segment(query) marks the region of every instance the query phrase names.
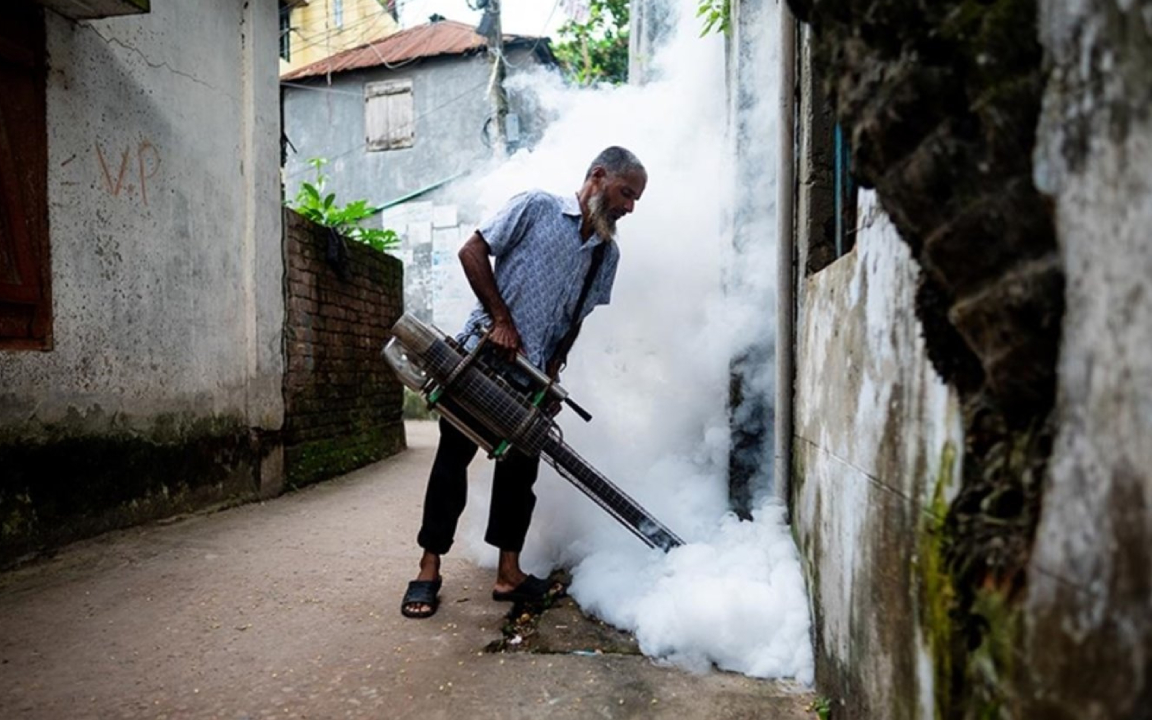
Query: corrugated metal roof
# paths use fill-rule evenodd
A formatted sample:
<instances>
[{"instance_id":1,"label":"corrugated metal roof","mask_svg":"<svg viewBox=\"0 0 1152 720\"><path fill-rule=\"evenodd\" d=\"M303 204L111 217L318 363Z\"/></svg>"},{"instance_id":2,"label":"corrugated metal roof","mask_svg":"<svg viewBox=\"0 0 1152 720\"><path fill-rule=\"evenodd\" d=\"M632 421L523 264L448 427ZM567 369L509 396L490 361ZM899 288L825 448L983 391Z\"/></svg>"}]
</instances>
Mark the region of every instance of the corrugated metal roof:
<instances>
[{"instance_id":1,"label":"corrugated metal roof","mask_svg":"<svg viewBox=\"0 0 1152 720\"><path fill-rule=\"evenodd\" d=\"M347 50L285 74L280 78L287 81L357 69L405 64L419 59L447 55L458 55L477 51L486 47L486 40L469 25L451 20L442 20L401 31L358 47ZM504 41L505 45L521 44L528 42L539 42L539 38L505 34ZM540 45L547 48L547 40L543 40Z\"/></svg>"}]
</instances>

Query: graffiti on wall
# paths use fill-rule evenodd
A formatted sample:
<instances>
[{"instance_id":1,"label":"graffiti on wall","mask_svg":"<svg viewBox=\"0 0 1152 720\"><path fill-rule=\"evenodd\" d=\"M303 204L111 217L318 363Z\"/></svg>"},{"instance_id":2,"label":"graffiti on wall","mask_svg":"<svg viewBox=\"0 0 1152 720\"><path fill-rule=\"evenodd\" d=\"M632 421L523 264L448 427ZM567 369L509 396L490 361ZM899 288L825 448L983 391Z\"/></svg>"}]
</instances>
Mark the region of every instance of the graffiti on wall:
<instances>
[{"instance_id":1,"label":"graffiti on wall","mask_svg":"<svg viewBox=\"0 0 1152 720\"><path fill-rule=\"evenodd\" d=\"M162 160L158 150L149 140L143 139L135 148L127 147L120 153L118 165L114 153L109 163L109 157L100 143L94 144L102 175L105 190L114 197L138 195L143 205L148 206L148 185L159 171Z\"/></svg>"}]
</instances>

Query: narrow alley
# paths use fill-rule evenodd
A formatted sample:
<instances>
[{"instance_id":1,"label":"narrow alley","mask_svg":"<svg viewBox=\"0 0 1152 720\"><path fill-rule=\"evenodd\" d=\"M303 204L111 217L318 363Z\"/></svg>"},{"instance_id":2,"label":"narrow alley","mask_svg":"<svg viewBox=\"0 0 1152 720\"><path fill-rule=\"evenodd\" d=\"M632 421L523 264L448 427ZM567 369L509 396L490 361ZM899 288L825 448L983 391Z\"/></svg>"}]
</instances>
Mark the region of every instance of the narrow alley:
<instances>
[{"instance_id":1,"label":"narrow alley","mask_svg":"<svg viewBox=\"0 0 1152 720\"><path fill-rule=\"evenodd\" d=\"M813 718L811 693L791 685L717 672L696 676L637 655L603 653L568 643L560 653L490 653L484 648L499 640L507 606L490 600L490 572L451 555L446 558L441 610L429 621L406 620L399 614L399 600L417 557L415 538L424 480L436 442L432 423L408 423L409 450L338 479L268 501L112 533L66 547L55 556L0 576L0 716L11 719L107 718L527 718ZM567 599L540 618L541 634L567 630L569 638L596 635L596 622L580 617ZM571 627L573 618L587 625L583 633Z\"/></svg>"}]
</instances>

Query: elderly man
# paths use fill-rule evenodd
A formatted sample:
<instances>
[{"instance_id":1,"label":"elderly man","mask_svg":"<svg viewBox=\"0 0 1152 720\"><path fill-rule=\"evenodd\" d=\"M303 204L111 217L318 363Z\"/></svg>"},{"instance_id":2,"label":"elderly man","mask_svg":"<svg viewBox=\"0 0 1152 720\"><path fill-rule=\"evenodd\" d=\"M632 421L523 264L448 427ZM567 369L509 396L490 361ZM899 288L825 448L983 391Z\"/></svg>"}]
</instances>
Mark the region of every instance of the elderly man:
<instances>
[{"instance_id":1,"label":"elderly man","mask_svg":"<svg viewBox=\"0 0 1152 720\"><path fill-rule=\"evenodd\" d=\"M537 190L518 195L467 240L458 254L469 282L479 302L458 338L470 350L490 327L489 344L510 359L520 352L554 378L558 375L586 317L595 306L608 304L620 254L614 241L617 220L631 212L647 186L647 172L634 155L622 147L608 147L594 159L577 194L564 197ZM400 608L406 617L425 618L435 614L441 585L440 558L450 549L466 499L468 467L478 447L443 418L440 422L441 437L425 497L423 523L417 539L423 550L418 578L410 583ZM493 596L495 600L531 602L548 598L560 589L522 571L519 560L535 504L534 486L540 458L510 453L495 466L486 541L500 550ZM494 271L488 256L495 258Z\"/></svg>"}]
</instances>

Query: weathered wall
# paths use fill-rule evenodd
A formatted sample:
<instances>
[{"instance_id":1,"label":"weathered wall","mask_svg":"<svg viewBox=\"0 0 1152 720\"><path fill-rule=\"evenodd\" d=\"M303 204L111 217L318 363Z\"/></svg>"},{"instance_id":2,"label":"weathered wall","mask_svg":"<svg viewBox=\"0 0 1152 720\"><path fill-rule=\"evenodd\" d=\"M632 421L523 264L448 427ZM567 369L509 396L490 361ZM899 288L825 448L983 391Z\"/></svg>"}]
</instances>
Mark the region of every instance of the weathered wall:
<instances>
[{"instance_id":1,"label":"weathered wall","mask_svg":"<svg viewBox=\"0 0 1152 720\"><path fill-rule=\"evenodd\" d=\"M836 718L933 718L932 642L941 582L940 524L960 470L962 435L958 400L931 369L913 308L917 272L906 247L869 192L861 195L860 217L865 219L854 250L803 282L805 306L797 328L792 500L795 531L805 563L814 611L818 686L822 694L845 701Z\"/></svg>"},{"instance_id":2,"label":"weathered wall","mask_svg":"<svg viewBox=\"0 0 1152 720\"><path fill-rule=\"evenodd\" d=\"M1085 720L1152 717L1152 696L1152 286L1152 5L1146 2L1072 2L1049 0L1041 3L1041 35L1050 69L1037 153L1037 185L1055 198L1058 243L1067 281L1067 303L1058 371L1058 431L1031 565L1026 605L1027 649L1019 663L1030 670L1030 682L1021 690L1024 717Z\"/></svg>"},{"instance_id":3,"label":"weathered wall","mask_svg":"<svg viewBox=\"0 0 1152 720\"><path fill-rule=\"evenodd\" d=\"M405 270L404 311L453 334L463 326L476 301L465 276L457 255L463 242L474 232L478 225L476 221L461 216L456 205L417 201L411 201L384 211L381 216L384 227L394 229L402 238L401 246L393 254L402 260Z\"/></svg>"},{"instance_id":4,"label":"weathered wall","mask_svg":"<svg viewBox=\"0 0 1152 720\"><path fill-rule=\"evenodd\" d=\"M55 347L51 352L0 352L0 561L34 547L204 502L257 493L262 463L266 484L278 481L276 446L259 440L282 425L282 317L276 59L276 4L226 0L155 3L150 14L78 24L47 11L48 190Z\"/></svg>"},{"instance_id":5,"label":"weathered wall","mask_svg":"<svg viewBox=\"0 0 1152 720\"><path fill-rule=\"evenodd\" d=\"M898 551L917 558L920 683L887 670L907 664L904 637L850 638L848 650L865 643L858 660L819 675L829 692L843 694L850 717L906 717L919 705L921 718L1152 718L1152 460L1147 441L1152 429L1152 303L1148 291L1152 268L1152 171L1152 10L1146 2L1027 0L910 4L886 0L789 0L813 24L840 121L852 129L854 160L932 283L884 312L898 329L914 307L934 366L958 391L963 409L963 468L950 474L963 480L957 494L920 494L922 506L948 510L936 532L912 536L899 523L884 531ZM822 659L834 622L853 627L858 577L844 602L817 601ZM864 588L878 628L909 610L873 588ZM875 559L857 554L841 563L855 574ZM835 516L848 523L863 521L845 504ZM814 534L814 543L842 532L835 525Z\"/></svg>"},{"instance_id":6,"label":"weathered wall","mask_svg":"<svg viewBox=\"0 0 1152 720\"><path fill-rule=\"evenodd\" d=\"M306 160L325 156L332 162L324 170L331 178L329 186L339 200L367 199L373 204L383 204L449 179L486 161L492 153L484 141L484 125L493 110L487 90L492 70L486 52L468 56L429 58L390 71L381 67L333 75L330 86L324 77L302 80L283 87L285 133L296 151L289 150L284 191L293 198L301 182L314 178ZM364 86L372 81L411 79L415 120L413 148L369 152L365 143ZM525 142L542 132L542 124L522 94L509 92L509 109L520 116L521 133ZM508 79L525 69L539 67L529 48L508 48ZM307 84L311 90L296 86Z\"/></svg>"},{"instance_id":7,"label":"weathered wall","mask_svg":"<svg viewBox=\"0 0 1152 720\"><path fill-rule=\"evenodd\" d=\"M678 9L674 0L631 0L629 14L629 57L628 80L630 84L641 85L656 79L653 61L658 51L669 39L678 20Z\"/></svg>"},{"instance_id":8,"label":"weathered wall","mask_svg":"<svg viewBox=\"0 0 1152 720\"><path fill-rule=\"evenodd\" d=\"M284 444L287 481L294 487L331 477L380 459L405 447L405 435L401 417L403 398L401 386L381 354L389 329L403 311L403 266L399 260L358 243L333 239L327 230L311 223L294 212L285 212L287 270L285 288L287 300Z\"/></svg>"},{"instance_id":9,"label":"weathered wall","mask_svg":"<svg viewBox=\"0 0 1152 720\"><path fill-rule=\"evenodd\" d=\"M732 25L726 48L728 95L728 136L732 187L731 228L735 257L725 274L728 292L761 309L762 322L747 329L747 344L738 350L731 363L730 404L731 449L729 463L729 493L732 510L748 518L758 499L773 491L774 407L777 319L776 305L777 187L780 147L780 63L781 7L771 0L732 0Z\"/></svg>"}]
</instances>

